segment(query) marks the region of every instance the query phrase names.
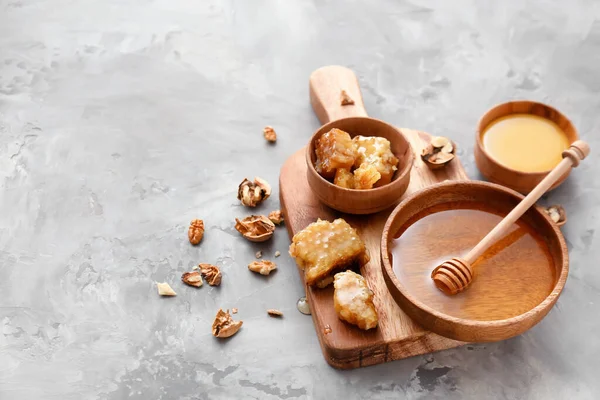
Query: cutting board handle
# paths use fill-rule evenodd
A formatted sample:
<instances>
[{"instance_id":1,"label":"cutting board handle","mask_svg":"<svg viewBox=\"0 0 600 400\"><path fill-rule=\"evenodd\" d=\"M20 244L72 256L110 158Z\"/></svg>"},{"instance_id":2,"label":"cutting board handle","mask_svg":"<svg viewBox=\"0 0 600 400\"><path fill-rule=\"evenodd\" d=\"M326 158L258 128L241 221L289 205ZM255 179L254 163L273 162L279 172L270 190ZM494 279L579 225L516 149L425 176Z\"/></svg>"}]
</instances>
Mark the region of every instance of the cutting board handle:
<instances>
[{"instance_id":1,"label":"cutting board handle","mask_svg":"<svg viewBox=\"0 0 600 400\"><path fill-rule=\"evenodd\" d=\"M321 123L325 124L331 121L349 117L362 116L368 116L364 107L362 96L357 78L353 71L345 67L332 65L319 68L312 73L309 80L310 99L313 108ZM342 91L343 89L354 102L352 105L342 105Z\"/></svg>"}]
</instances>

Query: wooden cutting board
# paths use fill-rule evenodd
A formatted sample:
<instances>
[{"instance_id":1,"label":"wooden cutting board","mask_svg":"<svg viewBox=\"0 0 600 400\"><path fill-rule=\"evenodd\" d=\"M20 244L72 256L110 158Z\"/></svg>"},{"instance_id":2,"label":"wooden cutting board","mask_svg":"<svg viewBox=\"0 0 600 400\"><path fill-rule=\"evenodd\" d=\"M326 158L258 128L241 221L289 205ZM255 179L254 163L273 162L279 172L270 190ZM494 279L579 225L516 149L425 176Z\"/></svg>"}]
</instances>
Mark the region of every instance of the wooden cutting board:
<instances>
[{"instance_id":1,"label":"wooden cutting board","mask_svg":"<svg viewBox=\"0 0 600 400\"><path fill-rule=\"evenodd\" d=\"M380 244L384 223L394 207L372 215L348 215L337 212L320 203L312 193L306 178L305 149L301 149L290 157L283 166L280 173L280 199L290 240L296 233L318 218L332 220L341 216L356 229L366 245L371 257L371 261L360 270L375 294L374 302L379 316L379 325L375 330L363 331L340 320L335 312L333 304L333 284L325 289L306 287L306 295L310 305L317 335L326 360L331 365L337 368L348 369L372 365L455 347L464 344L438 335L424 329L411 320L396 303L391 296L384 281L380 257ZM411 173L410 185L401 200L408 195L430 185L447 180L468 180L460 161L456 158L444 168L436 171L431 171L419 157L423 147L430 141L430 136L426 133L408 129L401 129L410 142L416 157ZM304 273L299 269L302 279Z\"/></svg>"}]
</instances>

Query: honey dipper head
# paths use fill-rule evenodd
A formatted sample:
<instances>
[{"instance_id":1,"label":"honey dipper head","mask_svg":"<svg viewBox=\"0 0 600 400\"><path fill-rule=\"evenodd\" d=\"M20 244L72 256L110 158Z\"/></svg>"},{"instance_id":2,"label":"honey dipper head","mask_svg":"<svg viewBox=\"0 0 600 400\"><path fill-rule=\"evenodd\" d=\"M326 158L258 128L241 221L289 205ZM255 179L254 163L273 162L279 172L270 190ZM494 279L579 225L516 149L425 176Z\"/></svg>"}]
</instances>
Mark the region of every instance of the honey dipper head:
<instances>
[{"instance_id":1,"label":"honey dipper head","mask_svg":"<svg viewBox=\"0 0 600 400\"><path fill-rule=\"evenodd\" d=\"M458 258L453 258L444 262L433 270L431 276L437 288L448 295L453 295L458 293L465 289L471 282L473 278L473 272L471 266L465 260Z\"/></svg>"}]
</instances>

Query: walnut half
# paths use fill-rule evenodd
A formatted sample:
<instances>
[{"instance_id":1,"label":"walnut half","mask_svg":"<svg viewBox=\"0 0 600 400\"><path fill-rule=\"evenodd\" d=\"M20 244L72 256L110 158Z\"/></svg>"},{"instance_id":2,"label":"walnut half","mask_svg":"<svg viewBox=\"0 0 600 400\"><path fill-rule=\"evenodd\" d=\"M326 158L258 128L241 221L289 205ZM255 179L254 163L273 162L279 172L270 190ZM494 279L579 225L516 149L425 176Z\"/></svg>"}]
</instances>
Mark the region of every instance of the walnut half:
<instances>
[{"instance_id":1,"label":"walnut half","mask_svg":"<svg viewBox=\"0 0 600 400\"><path fill-rule=\"evenodd\" d=\"M252 215L241 220L236 219L235 229L242 234L242 236L250 241L257 242L264 242L272 237L275 229L275 224L268 218L262 215Z\"/></svg>"},{"instance_id":2,"label":"walnut half","mask_svg":"<svg viewBox=\"0 0 600 400\"><path fill-rule=\"evenodd\" d=\"M254 182L251 181L245 178L239 185L237 198L241 201L242 205L249 207L255 207L270 196L271 192L271 187L268 182L261 178L255 176Z\"/></svg>"},{"instance_id":3,"label":"walnut half","mask_svg":"<svg viewBox=\"0 0 600 400\"><path fill-rule=\"evenodd\" d=\"M229 309L225 312L220 308L216 316L212 326L212 333L215 337L222 338L226 338L231 336L238 332L242 325L244 321L234 321L229 313Z\"/></svg>"},{"instance_id":4,"label":"walnut half","mask_svg":"<svg viewBox=\"0 0 600 400\"><path fill-rule=\"evenodd\" d=\"M200 272L210 286L219 286L222 278L222 274L220 270L217 266L209 264L204 264L199 264Z\"/></svg>"},{"instance_id":5,"label":"walnut half","mask_svg":"<svg viewBox=\"0 0 600 400\"><path fill-rule=\"evenodd\" d=\"M205 229L203 220L197 219L191 220L190 226L188 230L188 237L191 244L195 245L199 244L203 237L204 231Z\"/></svg>"},{"instance_id":6,"label":"walnut half","mask_svg":"<svg viewBox=\"0 0 600 400\"><path fill-rule=\"evenodd\" d=\"M267 141L272 143L277 141L277 135L274 129L270 126L265 126L267 127L263 128L263 133L264 137Z\"/></svg>"}]
</instances>

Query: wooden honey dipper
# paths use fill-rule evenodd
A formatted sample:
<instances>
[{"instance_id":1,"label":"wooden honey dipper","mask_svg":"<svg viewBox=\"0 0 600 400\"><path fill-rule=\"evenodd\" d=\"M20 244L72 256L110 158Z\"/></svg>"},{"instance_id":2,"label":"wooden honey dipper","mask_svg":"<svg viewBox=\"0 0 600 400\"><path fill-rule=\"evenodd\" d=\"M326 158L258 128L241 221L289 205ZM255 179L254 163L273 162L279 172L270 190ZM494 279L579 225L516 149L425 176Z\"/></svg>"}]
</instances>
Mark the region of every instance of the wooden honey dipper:
<instances>
[{"instance_id":1,"label":"wooden honey dipper","mask_svg":"<svg viewBox=\"0 0 600 400\"><path fill-rule=\"evenodd\" d=\"M585 141L577 140L566 150L562 154L563 160L509 213L463 258L456 257L444 262L433 270L431 276L437 288L446 294L453 295L464 290L473 281L473 268L472 264L518 220L553 184L572 168L576 167L590 153L590 147Z\"/></svg>"}]
</instances>

